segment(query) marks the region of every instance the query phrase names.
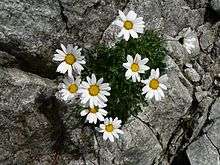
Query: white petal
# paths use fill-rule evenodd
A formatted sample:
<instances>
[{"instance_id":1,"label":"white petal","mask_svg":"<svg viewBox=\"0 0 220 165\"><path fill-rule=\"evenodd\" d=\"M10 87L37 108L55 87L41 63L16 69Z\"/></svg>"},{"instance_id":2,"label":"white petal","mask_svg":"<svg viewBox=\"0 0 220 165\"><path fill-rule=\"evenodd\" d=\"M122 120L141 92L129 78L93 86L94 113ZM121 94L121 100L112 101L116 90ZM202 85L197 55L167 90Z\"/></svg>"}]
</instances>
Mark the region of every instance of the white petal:
<instances>
[{"instance_id":1,"label":"white petal","mask_svg":"<svg viewBox=\"0 0 220 165\"><path fill-rule=\"evenodd\" d=\"M133 57L131 55L127 55L127 61L132 64L133 62Z\"/></svg>"},{"instance_id":2,"label":"white petal","mask_svg":"<svg viewBox=\"0 0 220 165\"><path fill-rule=\"evenodd\" d=\"M127 68L125 69L130 69L131 65L130 63L123 63L123 67Z\"/></svg>"},{"instance_id":3,"label":"white petal","mask_svg":"<svg viewBox=\"0 0 220 165\"><path fill-rule=\"evenodd\" d=\"M168 81L168 77L166 73L165 75L162 75L159 79L158 78L159 82L166 83Z\"/></svg>"},{"instance_id":4,"label":"white petal","mask_svg":"<svg viewBox=\"0 0 220 165\"><path fill-rule=\"evenodd\" d=\"M66 54L62 51L58 49L56 51L59 55L64 57L65 59Z\"/></svg>"},{"instance_id":5,"label":"white petal","mask_svg":"<svg viewBox=\"0 0 220 165\"><path fill-rule=\"evenodd\" d=\"M134 38L138 38L138 34L133 30L131 30L129 31L132 37Z\"/></svg>"},{"instance_id":6,"label":"white petal","mask_svg":"<svg viewBox=\"0 0 220 165\"><path fill-rule=\"evenodd\" d=\"M100 124L100 126L98 126L102 129L105 129L105 125L104 124Z\"/></svg>"},{"instance_id":7,"label":"white petal","mask_svg":"<svg viewBox=\"0 0 220 165\"><path fill-rule=\"evenodd\" d=\"M150 69L151 68L145 65L141 65L140 67L140 71L141 70L145 71Z\"/></svg>"},{"instance_id":8,"label":"white petal","mask_svg":"<svg viewBox=\"0 0 220 165\"><path fill-rule=\"evenodd\" d=\"M135 56L134 63L139 63L140 60L141 62L141 56L137 53Z\"/></svg>"},{"instance_id":9,"label":"white petal","mask_svg":"<svg viewBox=\"0 0 220 165\"><path fill-rule=\"evenodd\" d=\"M111 142L114 142L114 138L112 134L111 135L110 133L108 137Z\"/></svg>"},{"instance_id":10,"label":"white petal","mask_svg":"<svg viewBox=\"0 0 220 165\"><path fill-rule=\"evenodd\" d=\"M99 112L104 116L106 116L108 112L107 111L103 109L99 109Z\"/></svg>"},{"instance_id":11,"label":"white petal","mask_svg":"<svg viewBox=\"0 0 220 165\"><path fill-rule=\"evenodd\" d=\"M96 78L95 74L92 74L92 79L91 80L92 84L95 84L96 82Z\"/></svg>"},{"instance_id":12,"label":"white petal","mask_svg":"<svg viewBox=\"0 0 220 165\"><path fill-rule=\"evenodd\" d=\"M160 96L158 92L159 91L154 91L155 100L158 101L160 101Z\"/></svg>"},{"instance_id":13,"label":"white petal","mask_svg":"<svg viewBox=\"0 0 220 165\"><path fill-rule=\"evenodd\" d=\"M135 82L136 82L136 77L133 73L132 77L132 81Z\"/></svg>"},{"instance_id":14,"label":"white petal","mask_svg":"<svg viewBox=\"0 0 220 165\"><path fill-rule=\"evenodd\" d=\"M124 38L127 42L129 39L130 35L129 31L125 31L124 36Z\"/></svg>"},{"instance_id":15,"label":"white petal","mask_svg":"<svg viewBox=\"0 0 220 165\"><path fill-rule=\"evenodd\" d=\"M158 88L158 92L161 97L165 97L163 90L160 88Z\"/></svg>"},{"instance_id":16,"label":"white petal","mask_svg":"<svg viewBox=\"0 0 220 165\"><path fill-rule=\"evenodd\" d=\"M156 77L154 78L158 79L160 75L159 68L157 68L156 71Z\"/></svg>"},{"instance_id":17,"label":"white petal","mask_svg":"<svg viewBox=\"0 0 220 165\"><path fill-rule=\"evenodd\" d=\"M97 112L96 114L98 119L101 121L104 121L104 118L101 113Z\"/></svg>"},{"instance_id":18,"label":"white petal","mask_svg":"<svg viewBox=\"0 0 220 165\"><path fill-rule=\"evenodd\" d=\"M98 96L103 102L107 102L108 100L104 95L100 94Z\"/></svg>"},{"instance_id":19,"label":"white petal","mask_svg":"<svg viewBox=\"0 0 220 165\"><path fill-rule=\"evenodd\" d=\"M145 58L141 60L140 63L140 64L144 65L150 60L147 58Z\"/></svg>"},{"instance_id":20,"label":"white petal","mask_svg":"<svg viewBox=\"0 0 220 165\"><path fill-rule=\"evenodd\" d=\"M67 52L66 47L62 44L61 43L61 47L64 53L67 54Z\"/></svg>"},{"instance_id":21,"label":"white petal","mask_svg":"<svg viewBox=\"0 0 220 165\"><path fill-rule=\"evenodd\" d=\"M99 84L99 85L103 83L104 79L102 78L98 80L97 84Z\"/></svg>"},{"instance_id":22,"label":"white petal","mask_svg":"<svg viewBox=\"0 0 220 165\"><path fill-rule=\"evenodd\" d=\"M123 27L123 23L124 25L123 21L119 20L117 20L112 23L120 27Z\"/></svg>"},{"instance_id":23,"label":"white petal","mask_svg":"<svg viewBox=\"0 0 220 165\"><path fill-rule=\"evenodd\" d=\"M123 22L124 21L126 20L126 17L124 13L120 10L119 11L119 15Z\"/></svg>"},{"instance_id":24,"label":"white petal","mask_svg":"<svg viewBox=\"0 0 220 165\"><path fill-rule=\"evenodd\" d=\"M132 75L132 73L130 69L126 71L125 75L126 79L129 79Z\"/></svg>"},{"instance_id":25,"label":"white petal","mask_svg":"<svg viewBox=\"0 0 220 165\"><path fill-rule=\"evenodd\" d=\"M167 88L164 84L160 83L159 85L162 89L167 90Z\"/></svg>"},{"instance_id":26,"label":"white petal","mask_svg":"<svg viewBox=\"0 0 220 165\"><path fill-rule=\"evenodd\" d=\"M53 60L56 61L64 61L65 57L59 54L54 54Z\"/></svg>"},{"instance_id":27,"label":"white petal","mask_svg":"<svg viewBox=\"0 0 220 165\"><path fill-rule=\"evenodd\" d=\"M133 30L138 33L144 33L144 28L142 27L138 27L134 26Z\"/></svg>"},{"instance_id":28,"label":"white petal","mask_svg":"<svg viewBox=\"0 0 220 165\"><path fill-rule=\"evenodd\" d=\"M140 75L138 74L136 74L137 81L140 82Z\"/></svg>"},{"instance_id":29,"label":"white petal","mask_svg":"<svg viewBox=\"0 0 220 165\"><path fill-rule=\"evenodd\" d=\"M117 133L121 134L125 134L124 133L122 130L118 129L116 129Z\"/></svg>"},{"instance_id":30,"label":"white petal","mask_svg":"<svg viewBox=\"0 0 220 165\"><path fill-rule=\"evenodd\" d=\"M105 131L103 134L103 139L106 140L107 140L109 136Z\"/></svg>"},{"instance_id":31,"label":"white petal","mask_svg":"<svg viewBox=\"0 0 220 165\"><path fill-rule=\"evenodd\" d=\"M67 47L66 52L68 53L72 53L73 47L73 45L72 44L68 44Z\"/></svg>"},{"instance_id":32,"label":"white petal","mask_svg":"<svg viewBox=\"0 0 220 165\"><path fill-rule=\"evenodd\" d=\"M89 112L90 111L86 109L86 110L81 111L80 115L82 116L86 116Z\"/></svg>"},{"instance_id":33,"label":"white petal","mask_svg":"<svg viewBox=\"0 0 220 165\"><path fill-rule=\"evenodd\" d=\"M119 137L117 133L118 132L113 131L112 133L114 137L118 139Z\"/></svg>"},{"instance_id":34,"label":"white petal","mask_svg":"<svg viewBox=\"0 0 220 165\"><path fill-rule=\"evenodd\" d=\"M64 74L64 72L65 74L68 68L68 64L65 63L67 62L62 62L58 67L56 71Z\"/></svg>"},{"instance_id":35,"label":"white petal","mask_svg":"<svg viewBox=\"0 0 220 165\"><path fill-rule=\"evenodd\" d=\"M69 77L73 76L72 71L72 66L70 65L68 65L68 75Z\"/></svg>"},{"instance_id":36,"label":"white petal","mask_svg":"<svg viewBox=\"0 0 220 165\"><path fill-rule=\"evenodd\" d=\"M129 11L127 15L127 19L133 21L137 18L137 14L133 11L131 11L133 10Z\"/></svg>"},{"instance_id":37,"label":"white petal","mask_svg":"<svg viewBox=\"0 0 220 165\"><path fill-rule=\"evenodd\" d=\"M145 98L150 100L151 99L152 99L154 95L153 91L150 90L146 95Z\"/></svg>"}]
</instances>

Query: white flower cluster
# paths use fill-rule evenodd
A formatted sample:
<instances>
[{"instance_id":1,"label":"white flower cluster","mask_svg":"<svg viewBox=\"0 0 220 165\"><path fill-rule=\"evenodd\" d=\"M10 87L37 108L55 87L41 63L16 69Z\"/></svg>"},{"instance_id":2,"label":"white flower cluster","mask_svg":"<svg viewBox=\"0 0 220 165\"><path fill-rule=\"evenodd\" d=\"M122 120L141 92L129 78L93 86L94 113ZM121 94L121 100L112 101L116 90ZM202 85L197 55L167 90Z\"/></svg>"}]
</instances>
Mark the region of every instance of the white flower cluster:
<instances>
[{"instance_id":1,"label":"white flower cluster","mask_svg":"<svg viewBox=\"0 0 220 165\"><path fill-rule=\"evenodd\" d=\"M59 84L58 88L59 90L58 95L61 96L64 101L76 101L78 98L85 109L80 112L81 116L86 116L86 121L92 124L92 123L97 124L97 121L104 122L99 125L99 132L103 133L103 139L105 140L109 139L112 143L114 140L114 138L119 138L119 134L123 134L123 131L119 129L121 126L122 121L117 118L106 117L108 112L105 109L107 101L108 101L107 96L110 96L110 92L111 88L109 84L104 82L104 78L97 79L94 73L91 77L87 76L85 81L81 81L81 73L84 69L83 67L86 63L84 56L81 55L82 48L78 48L78 46L73 47L73 45L69 44L65 47L62 43L61 46L61 50L57 49L54 55L53 60L60 63L56 71L63 74L68 73L66 78ZM141 74L150 69L146 64L149 61L148 58L141 59L141 55L136 54L135 58L129 55L127 57L127 63L123 63L123 66L128 70L125 74L127 79L132 78L133 82L140 81L145 84L142 94L146 94L146 98L151 99L154 95L156 100L160 100L164 95L162 89L166 90L167 89L163 82L166 81L166 75L159 77L159 69L154 70L153 68L151 71L151 75L148 80L141 80L140 75ZM121 11L119 11L120 20L117 20L113 23L121 28L121 30L117 37L122 37L127 41L129 40L130 36L134 38L138 38L138 33L143 33L145 25L142 17L137 18L137 14L133 11L128 12L127 16Z\"/></svg>"},{"instance_id":2,"label":"white flower cluster","mask_svg":"<svg viewBox=\"0 0 220 165\"><path fill-rule=\"evenodd\" d=\"M67 78L63 79L63 83L60 83L58 87L60 89L56 95L61 96L64 101L67 101L79 99L81 103L85 109L80 112L81 116L86 116L86 121L92 124L92 123L96 124L98 120L105 123L100 124L99 132L103 132L103 139L105 140L109 139L112 142L114 142L114 137L119 138L119 134L123 134L123 131L119 129L121 126L121 121L117 117L113 120L114 119L105 117L108 112L104 109L107 105L108 100L106 96L110 96L110 92L111 88L108 83L104 83L104 78L97 79L94 73L91 77L87 76L85 81L81 81L81 71L85 69L81 66L87 63L82 55L81 57L81 47L79 50L77 46L73 47L71 44L67 45L67 49L62 43L61 45L62 50L56 49L57 54L54 54L53 60L56 61L61 62L56 71L65 74L67 71Z\"/></svg>"},{"instance_id":3,"label":"white flower cluster","mask_svg":"<svg viewBox=\"0 0 220 165\"><path fill-rule=\"evenodd\" d=\"M164 84L167 80L167 75L164 75L160 77L159 69L157 68L156 70L152 69L151 72L149 79L145 80L141 80L140 75L151 68L146 65L145 64L150 60L147 58L141 59L141 56L137 53L134 58L132 56L128 55L127 56L127 63L123 63L123 68L124 66L127 70L125 74L126 79L128 79L132 78L133 83L134 82L138 81L139 83L140 81L145 85L143 89L142 90L142 94L146 94L146 99L152 99L154 96L156 101L160 101L163 96L164 98L164 94L163 90L167 90L167 88ZM129 40L130 36L134 38L138 38L138 34L136 33L143 33L145 25L142 17L137 17L137 14L133 11L129 11L126 17L122 11L119 11L119 13L120 19L115 21L114 24L119 26L121 29L120 33L118 35L119 37L124 36L124 38L127 42Z\"/></svg>"}]
</instances>

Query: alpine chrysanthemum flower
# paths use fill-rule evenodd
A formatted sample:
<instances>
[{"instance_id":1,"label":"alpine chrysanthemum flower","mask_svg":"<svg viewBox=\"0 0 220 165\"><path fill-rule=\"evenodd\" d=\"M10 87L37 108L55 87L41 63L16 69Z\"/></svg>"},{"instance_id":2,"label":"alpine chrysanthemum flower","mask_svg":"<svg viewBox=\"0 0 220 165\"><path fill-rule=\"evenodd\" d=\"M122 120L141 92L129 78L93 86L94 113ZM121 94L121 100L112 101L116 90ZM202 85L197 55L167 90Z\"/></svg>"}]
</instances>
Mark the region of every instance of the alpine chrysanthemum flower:
<instances>
[{"instance_id":1,"label":"alpine chrysanthemum flower","mask_svg":"<svg viewBox=\"0 0 220 165\"><path fill-rule=\"evenodd\" d=\"M160 101L163 96L164 98L164 94L163 90L167 90L167 87L163 84L166 83L168 78L166 74L160 77L159 68L155 69L157 70L152 69L151 71L151 75L150 75L149 79L140 81L145 84L145 85L142 90L142 94L146 94L145 97L147 99L152 99L154 96L156 101Z\"/></svg>"},{"instance_id":2,"label":"alpine chrysanthemum flower","mask_svg":"<svg viewBox=\"0 0 220 165\"><path fill-rule=\"evenodd\" d=\"M132 81L135 82L136 82L136 79L139 83L140 81L140 75L138 74L142 73L146 72L145 71L150 69L149 67L145 65L149 60L148 58L145 58L141 60L141 56L138 54L136 54L134 60L132 56L128 55L127 58L128 63L127 61L127 63L123 63L123 65L127 70L125 74L126 79L128 79L132 77Z\"/></svg>"},{"instance_id":3,"label":"alpine chrysanthemum flower","mask_svg":"<svg viewBox=\"0 0 220 165\"><path fill-rule=\"evenodd\" d=\"M113 23L121 28L120 34L119 32L118 37L120 37L124 36L124 38L127 42L129 40L130 36L130 35L134 38L138 38L138 34L136 33L144 33L144 29L145 25L143 24L145 24L142 17L138 17L137 19L137 14L133 11L129 11L127 15L127 17L120 9L119 12L120 20L113 21L115 22Z\"/></svg>"},{"instance_id":4,"label":"alpine chrysanthemum flower","mask_svg":"<svg viewBox=\"0 0 220 165\"><path fill-rule=\"evenodd\" d=\"M80 84L81 80L80 77L76 77L76 79L75 79L72 77L68 77L63 80L63 83L60 83L58 87L58 89L61 89L58 92L63 100L68 101L68 100L72 100L79 97L78 89L79 89Z\"/></svg>"},{"instance_id":5,"label":"alpine chrysanthemum flower","mask_svg":"<svg viewBox=\"0 0 220 165\"><path fill-rule=\"evenodd\" d=\"M88 107L88 108L83 110L83 111L80 112L81 116L86 116L86 121L90 122L88 123L92 123L96 124L97 123L97 119L101 121L104 121L104 116L108 115L107 114L107 111L103 109L106 106L96 106L93 108Z\"/></svg>"},{"instance_id":6,"label":"alpine chrysanthemum flower","mask_svg":"<svg viewBox=\"0 0 220 165\"><path fill-rule=\"evenodd\" d=\"M67 47L67 49L62 43L61 46L62 50L57 49L56 52L59 54L54 54L53 60L56 61L63 62L58 66L57 71L58 72L65 74L68 70L68 75L71 76L72 76L72 71L73 71L78 74L80 74L83 69L82 64L85 64L84 56L81 56L81 48L78 49L78 46L75 46L74 49L72 44L68 44Z\"/></svg>"},{"instance_id":7,"label":"alpine chrysanthemum flower","mask_svg":"<svg viewBox=\"0 0 220 165\"><path fill-rule=\"evenodd\" d=\"M104 124L100 124L100 128L99 132L103 133L103 139L105 140L109 139L112 142L114 142L114 137L118 139L119 137L118 133L119 134L124 134L124 132L118 128L122 127L121 126L122 121L120 120L118 120L117 116L114 120L110 117L111 118L105 118Z\"/></svg>"},{"instance_id":8,"label":"alpine chrysanthemum flower","mask_svg":"<svg viewBox=\"0 0 220 165\"><path fill-rule=\"evenodd\" d=\"M94 108L94 106L104 106L105 104L108 100L106 97L106 96L110 96L110 94L108 91L112 90L111 89L108 83L103 83L103 78L99 79L97 82L96 77L93 73L91 77L91 78L87 76L87 82L85 81L82 82L79 91L81 94L81 103L85 105L89 105L92 108Z\"/></svg>"}]
</instances>

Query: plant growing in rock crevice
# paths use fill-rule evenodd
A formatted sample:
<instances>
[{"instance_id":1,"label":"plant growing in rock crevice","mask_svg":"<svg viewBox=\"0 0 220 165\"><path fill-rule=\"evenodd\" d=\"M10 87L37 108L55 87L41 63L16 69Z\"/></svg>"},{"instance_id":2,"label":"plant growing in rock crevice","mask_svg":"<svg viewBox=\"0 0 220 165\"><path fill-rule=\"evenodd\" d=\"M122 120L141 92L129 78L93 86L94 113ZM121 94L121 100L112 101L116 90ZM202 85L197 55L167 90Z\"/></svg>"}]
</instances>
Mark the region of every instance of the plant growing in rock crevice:
<instances>
[{"instance_id":1,"label":"plant growing in rock crevice","mask_svg":"<svg viewBox=\"0 0 220 165\"><path fill-rule=\"evenodd\" d=\"M144 57L148 58L149 62L147 63L150 68L158 68L162 71L164 71L165 67L164 59L166 54L165 43L163 39L159 37L157 33L152 31L146 31L144 35L137 39L131 39L127 42L123 40L117 43L114 47L110 48L104 45L98 45L95 49L84 52L87 63L85 69L81 76L85 78L89 74L94 72L99 77L103 77L105 81L110 83L111 89L111 95L109 98L108 106L107 107L108 115L118 117L125 122L131 114L137 114L137 112L141 111L141 104L146 104L144 97L141 93L141 85L137 83L134 83L130 80L125 80L125 75L126 69L122 65L126 60L127 54L132 55L137 53ZM143 74L142 79L146 79L150 74L150 70Z\"/></svg>"},{"instance_id":2,"label":"plant growing in rock crevice","mask_svg":"<svg viewBox=\"0 0 220 165\"><path fill-rule=\"evenodd\" d=\"M129 11L127 15L120 11L119 10L120 20L113 21L115 25L119 26L121 30L118 36L126 39L115 44L115 47L108 47L104 45L97 45L94 49L81 52L82 48L68 44L66 48L62 43L61 46L62 50L56 49L57 54L54 54L53 60L61 62L60 63L56 71L64 74L68 72L68 78L63 80L63 82L58 86L60 91L56 94L66 101L75 101L77 104L79 98L82 108L73 108L74 111L80 110L81 116L86 116L86 120L91 124L99 124L99 128L96 129L103 134L103 139L105 140L109 139L113 143L115 138L119 138L119 135L124 133L120 128L123 120L124 123L131 114L135 115L140 111L142 106L147 104L146 99L151 99L154 97L156 101L160 101L164 95L163 90L167 90L167 88L164 84L167 80L167 75L160 76L160 71L164 71L165 65L163 61L166 54L166 51L163 39L160 38L156 32L150 31L144 32L144 22L142 17L137 17L137 14L133 11ZM140 37L138 39L138 33L145 33ZM141 86L140 82L141 82L145 85ZM146 94L144 99L143 94ZM129 40L130 37L134 38Z\"/></svg>"}]
</instances>

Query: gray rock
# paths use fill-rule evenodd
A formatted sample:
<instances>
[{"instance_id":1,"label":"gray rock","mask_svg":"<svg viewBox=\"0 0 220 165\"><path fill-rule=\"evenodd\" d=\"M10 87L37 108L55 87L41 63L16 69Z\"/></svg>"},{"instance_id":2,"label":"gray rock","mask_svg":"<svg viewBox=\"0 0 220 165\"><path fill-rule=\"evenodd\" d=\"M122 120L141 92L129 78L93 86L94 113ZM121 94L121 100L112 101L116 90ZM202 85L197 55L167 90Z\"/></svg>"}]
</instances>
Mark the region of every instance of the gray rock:
<instances>
[{"instance_id":1,"label":"gray rock","mask_svg":"<svg viewBox=\"0 0 220 165\"><path fill-rule=\"evenodd\" d=\"M108 0L103 1L96 0L72 2L71 0L57 1L49 0L44 0L40 2L37 0L22 0L10 1L4 0L0 2L0 46L2 50L17 57L23 61L23 65L27 66L29 71L36 73L40 75L54 78L55 68L55 64L52 63L52 56L55 50L60 47L60 43L66 44L71 43L86 47L94 46L94 44L98 43L101 37L103 32L111 22L116 14L117 10L123 7L124 3Z\"/></svg>"},{"instance_id":2,"label":"gray rock","mask_svg":"<svg viewBox=\"0 0 220 165\"><path fill-rule=\"evenodd\" d=\"M211 5L214 10L219 14L220 14L220 0L211 0Z\"/></svg>"},{"instance_id":3,"label":"gray rock","mask_svg":"<svg viewBox=\"0 0 220 165\"><path fill-rule=\"evenodd\" d=\"M207 90L212 86L213 80L211 76L211 73L208 73L208 72L204 74L202 78L202 85L203 89Z\"/></svg>"},{"instance_id":4,"label":"gray rock","mask_svg":"<svg viewBox=\"0 0 220 165\"><path fill-rule=\"evenodd\" d=\"M208 92L206 91L197 91L199 92L195 92L195 96L198 102L201 102L208 94Z\"/></svg>"},{"instance_id":5,"label":"gray rock","mask_svg":"<svg viewBox=\"0 0 220 165\"><path fill-rule=\"evenodd\" d=\"M192 143L189 147L187 151L188 156L192 165L198 165L196 164L207 165L214 165L219 164L219 157L220 141L219 136L220 132L219 127L220 129L219 115L220 117L220 99L218 98L213 104L213 106L211 103L210 115L208 118L209 122L210 120L212 122L204 128L203 127L203 132L205 132L198 140Z\"/></svg>"},{"instance_id":6,"label":"gray rock","mask_svg":"<svg viewBox=\"0 0 220 165\"><path fill-rule=\"evenodd\" d=\"M36 159L41 159L41 156L51 154L51 149L54 143L54 141L51 137L53 133L52 125L44 115L38 111L38 107L42 104L35 101L40 97L49 97L52 95L55 85L52 81L38 77L38 76L25 73L16 69L6 69L0 68L0 77L1 81L0 92L0 121L1 119L0 128L0 151L1 149L0 160L1 164L27 164L32 162Z\"/></svg>"},{"instance_id":7,"label":"gray rock","mask_svg":"<svg viewBox=\"0 0 220 165\"><path fill-rule=\"evenodd\" d=\"M217 165L219 162L219 155L216 149L212 144L209 139L205 136L204 136L200 138L200 140L195 142L190 145L188 150L187 151L188 156L190 160L191 165Z\"/></svg>"},{"instance_id":8,"label":"gray rock","mask_svg":"<svg viewBox=\"0 0 220 165\"><path fill-rule=\"evenodd\" d=\"M193 82L197 82L200 81L200 76L196 71L196 70L192 68L188 68L184 70L185 73L188 79Z\"/></svg>"},{"instance_id":9,"label":"gray rock","mask_svg":"<svg viewBox=\"0 0 220 165\"><path fill-rule=\"evenodd\" d=\"M186 2L182 0L166 0L162 1L158 0L144 0L138 1L134 0L130 0L126 7L124 11L127 13L130 10L134 10L138 13L137 14L143 17L146 24L146 29L150 30L154 30L162 32L164 34L174 37L184 28L189 26L193 28L193 29L201 25L204 21L205 8L195 9L197 10L191 10L188 6ZM118 31L116 27L114 25L110 25L108 29L105 32L101 41L107 44L114 42L115 42Z\"/></svg>"}]
</instances>

